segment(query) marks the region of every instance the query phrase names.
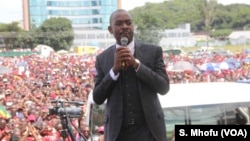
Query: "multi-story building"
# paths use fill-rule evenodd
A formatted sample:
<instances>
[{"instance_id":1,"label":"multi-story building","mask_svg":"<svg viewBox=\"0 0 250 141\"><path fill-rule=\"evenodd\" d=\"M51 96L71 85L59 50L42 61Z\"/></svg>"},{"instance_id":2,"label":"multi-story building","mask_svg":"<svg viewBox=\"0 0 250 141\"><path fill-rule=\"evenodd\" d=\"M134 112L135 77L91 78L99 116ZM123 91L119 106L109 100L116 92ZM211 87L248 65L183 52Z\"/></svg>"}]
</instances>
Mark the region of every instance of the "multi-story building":
<instances>
[{"instance_id":1,"label":"multi-story building","mask_svg":"<svg viewBox=\"0 0 250 141\"><path fill-rule=\"evenodd\" d=\"M109 18L111 13L115 10L121 8L121 0L23 0L24 27L27 30L38 27L46 20L53 17L64 17L69 19L72 23L74 30L75 36L74 43L73 41L74 46L83 45L97 45L101 47L106 47L114 43L114 38L109 33L107 29L109 24Z\"/></svg>"},{"instance_id":2,"label":"multi-story building","mask_svg":"<svg viewBox=\"0 0 250 141\"><path fill-rule=\"evenodd\" d=\"M167 29L164 31L162 33L163 38L161 39L160 44L163 47L167 47L167 48L171 47L175 48L176 47L191 47L195 46L196 42L195 38L193 37L192 36L191 31L191 27L189 23L185 24L182 24L177 27L179 28L171 29Z\"/></svg>"}]
</instances>

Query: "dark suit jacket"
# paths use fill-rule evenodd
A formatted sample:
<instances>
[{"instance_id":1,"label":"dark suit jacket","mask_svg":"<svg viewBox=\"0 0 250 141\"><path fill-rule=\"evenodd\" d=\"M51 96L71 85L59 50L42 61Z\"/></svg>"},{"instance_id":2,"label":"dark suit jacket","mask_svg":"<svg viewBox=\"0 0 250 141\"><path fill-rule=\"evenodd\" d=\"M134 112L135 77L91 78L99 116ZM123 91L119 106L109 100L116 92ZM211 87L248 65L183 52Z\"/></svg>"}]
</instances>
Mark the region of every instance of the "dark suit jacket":
<instances>
[{"instance_id":1,"label":"dark suit jacket","mask_svg":"<svg viewBox=\"0 0 250 141\"><path fill-rule=\"evenodd\" d=\"M138 90L145 116L146 122L152 134L157 141L166 141L166 131L165 127L164 114L161 107L157 94L166 94L169 90L169 80L164 65L162 48L161 47L150 44L143 43L135 40L135 46L136 58L140 60L141 64L139 70L135 73L138 81ZM115 44L104 51L96 57L96 68L97 74L95 77L95 86L93 92L93 98L96 104L103 104L107 99L106 111L104 116L105 134L105 141L115 141L118 136L120 130L122 125L123 111L123 107L122 82L120 76L116 82L111 77L109 73L114 63L114 54L116 49Z\"/></svg>"}]
</instances>

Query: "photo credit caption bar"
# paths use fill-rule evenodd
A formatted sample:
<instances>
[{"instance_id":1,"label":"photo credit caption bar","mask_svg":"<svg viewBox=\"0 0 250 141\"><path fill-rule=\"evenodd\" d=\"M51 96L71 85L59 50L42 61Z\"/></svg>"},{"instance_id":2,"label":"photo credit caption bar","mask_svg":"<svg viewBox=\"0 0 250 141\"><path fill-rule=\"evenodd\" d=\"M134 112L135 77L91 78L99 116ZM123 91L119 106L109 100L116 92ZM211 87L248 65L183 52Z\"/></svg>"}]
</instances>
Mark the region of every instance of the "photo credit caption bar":
<instances>
[{"instance_id":1,"label":"photo credit caption bar","mask_svg":"<svg viewBox=\"0 0 250 141\"><path fill-rule=\"evenodd\" d=\"M243 141L250 141L250 135L249 137L250 129L250 125L175 125L175 141L185 141L189 140L196 141L204 139L212 139L218 141L228 141L234 139L232 140Z\"/></svg>"}]
</instances>

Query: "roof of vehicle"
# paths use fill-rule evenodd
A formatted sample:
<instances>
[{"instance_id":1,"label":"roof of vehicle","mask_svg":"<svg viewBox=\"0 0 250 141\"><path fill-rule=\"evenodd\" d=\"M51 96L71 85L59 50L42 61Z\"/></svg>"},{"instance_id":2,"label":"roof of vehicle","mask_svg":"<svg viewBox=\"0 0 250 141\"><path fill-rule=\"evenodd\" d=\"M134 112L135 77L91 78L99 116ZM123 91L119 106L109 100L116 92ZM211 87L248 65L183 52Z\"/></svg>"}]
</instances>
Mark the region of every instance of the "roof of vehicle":
<instances>
[{"instance_id":1,"label":"roof of vehicle","mask_svg":"<svg viewBox=\"0 0 250 141\"><path fill-rule=\"evenodd\" d=\"M165 95L159 95L159 97L161 104L163 108L168 107L173 107L188 106L195 105L216 104L223 103L244 102L250 102L250 85L245 83L227 82L214 82L212 83L197 83L175 84L170 84L170 91Z\"/></svg>"}]
</instances>

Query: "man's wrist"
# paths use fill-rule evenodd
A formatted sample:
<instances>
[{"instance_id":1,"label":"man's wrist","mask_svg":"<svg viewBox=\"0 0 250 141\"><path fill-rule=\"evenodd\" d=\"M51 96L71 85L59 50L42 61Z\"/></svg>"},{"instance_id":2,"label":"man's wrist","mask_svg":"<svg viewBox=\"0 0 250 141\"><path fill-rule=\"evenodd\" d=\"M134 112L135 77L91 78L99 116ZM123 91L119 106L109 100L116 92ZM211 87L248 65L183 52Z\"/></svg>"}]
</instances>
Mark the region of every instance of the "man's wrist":
<instances>
[{"instance_id":1,"label":"man's wrist","mask_svg":"<svg viewBox=\"0 0 250 141\"><path fill-rule=\"evenodd\" d=\"M137 70L140 64L140 61L139 60L135 58L135 62L133 66L133 68Z\"/></svg>"},{"instance_id":2,"label":"man's wrist","mask_svg":"<svg viewBox=\"0 0 250 141\"><path fill-rule=\"evenodd\" d=\"M117 80L119 76L119 71L116 75L114 72L112 68L110 71L110 75L112 79L116 81Z\"/></svg>"},{"instance_id":3,"label":"man's wrist","mask_svg":"<svg viewBox=\"0 0 250 141\"><path fill-rule=\"evenodd\" d=\"M116 75L118 74L118 71L115 71L112 67L112 70L115 76Z\"/></svg>"}]
</instances>

